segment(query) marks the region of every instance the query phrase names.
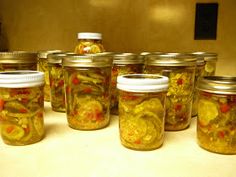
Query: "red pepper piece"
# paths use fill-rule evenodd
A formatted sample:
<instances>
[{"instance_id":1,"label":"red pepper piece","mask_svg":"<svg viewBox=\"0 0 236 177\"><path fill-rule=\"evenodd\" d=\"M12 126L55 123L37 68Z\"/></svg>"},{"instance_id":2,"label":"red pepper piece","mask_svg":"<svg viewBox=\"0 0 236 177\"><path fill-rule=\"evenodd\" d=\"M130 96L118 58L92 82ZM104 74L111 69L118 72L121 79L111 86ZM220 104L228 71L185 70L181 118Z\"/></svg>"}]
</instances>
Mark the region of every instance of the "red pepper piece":
<instances>
[{"instance_id":1,"label":"red pepper piece","mask_svg":"<svg viewBox=\"0 0 236 177\"><path fill-rule=\"evenodd\" d=\"M82 91L85 93L91 93L92 91L93 90L89 87L86 88Z\"/></svg>"},{"instance_id":2,"label":"red pepper piece","mask_svg":"<svg viewBox=\"0 0 236 177\"><path fill-rule=\"evenodd\" d=\"M23 108L22 108L18 110L20 111L18 112L23 113L27 113L27 110Z\"/></svg>"},{"instance_id":3,"label":"red pepper piece","mask_svg":"<svg viewBox=\"0 0 236 177\"><path fill-rule=\"evenodd\" d=\"M72 80L72 82L75 86L76 85L80 83L80 80L76 77L75 76Z\"/></svg>"},{"instance_id":4,"label":"red pepper piece","mask_svg":"<svg viewBox=\"0 0 236 177\"><path fill-rule=\"evenodd\" d=\"M137 140L133 143L137 144L141 144L141 140Z\"/></svg>"},{"instance_id":5,"label":"red pepper piece","mask_svg":"<svg viewBox=\"0 0 236 177\"><path fill-rule=\"evenodd\" d=\"M125 100L135 100L139 98L139 96L129 95L124 95L122 98Z\"/></svg>"},{"instance_id":6,"label":"red pepper piece","mask_svg":"<svg viewBox=\"0 0 236 177\"><path fill-rule=\"evenodd\" d=\"M58 83L58 86L62 87L63 85L64 87L64 80L60 80Z\"/></svg>"},{"instance_id":7,"label":"red pepper piece","mask_svg":"<svg viewBox=\"0 0 236 177\"><path fill-rule=\"evenodd\" d=\"M29 100L27 99L29 98L22 98L21 101L21 103L26 104L27 104Z\"/></svg>"},{"instance_id":8,"label":"red pepper piece","mask_svg":"<svg viewBox=\"0 0 236 177\"><path fill-rule=\"evenodd\" d=\"M228 112L230 109L230 105L226 104L221 104L220 107L221 112L224 113Z\"/></svg>"},{"instance_id":9,"label":"red pepper piece","mask_svg":"<svg viewBox=\"0 0 236 177\"><path fill-rule=\"evenodd\" d=\"M66 87L66 93L71 93L71 87L67 86Z\"/></svg>"},{"instance_id":10,"label":"red pepper piece","mask_svg":"<svg viewBox=\"0 0 236 177\"><path fill-rule=\"evenodd\" d=\"M223 131L219 131L218 133L218 137L222 139L225 137L225 132Z\"/></svg>"},{"instance_id":11,"label":"red pepper piece","mask_svg":"<svg viewBox=\"0 0 236 177\"><path fill-rule=\"evenodd\" d=\"M175 107L175 111L180 111L182 109L182 105L180 104L176 104Z\"/></svg>"},{"instance_id":12,"label":"red pepper piece","mask_svg":"<svg viewBox=\"0 0 236 177\"><path fill-rule=\"evenodd\" d=\"M6 131L7 133L11 133L14 129L16 127L12 126L8 126L10 127L7 127Z\"/></svg>"},{"instance_id":13,"label":"red pepper piece","mask_svg":"<svg viewBox=\"0 0 236 177\"><path fill-rule=\"evenodd\" d=\"M182 85L183 83L183 79L179 78L177 81L177 85Z\"/></svg>"},{"instance_id":14,"label":"red pepper piece","mask_svg":"<svg viewBox=\"0 0 236 177\"><path fill-rule=\"evenodd\" d=\"M0 110L1 112L4 108L4 100L0 99Z\"/></svg>"}]
</instances>

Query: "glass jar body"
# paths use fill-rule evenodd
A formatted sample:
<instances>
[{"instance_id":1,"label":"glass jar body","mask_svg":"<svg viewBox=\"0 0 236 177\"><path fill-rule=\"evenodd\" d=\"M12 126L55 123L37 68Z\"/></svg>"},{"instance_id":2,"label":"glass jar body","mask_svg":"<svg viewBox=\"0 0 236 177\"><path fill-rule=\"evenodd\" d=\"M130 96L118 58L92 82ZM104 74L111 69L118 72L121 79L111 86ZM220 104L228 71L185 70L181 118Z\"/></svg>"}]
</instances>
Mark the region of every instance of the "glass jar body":
<instances>
[{"instance_id":1,"label":"glass jar body","mask_svg":"<svg viewBox=\"0 0 236 177\"><path fill-rule=\"evenodd\" d=\"M197 124L197 134L198 144L203 148L210 151L218 153L227 154L236 154L236 95L216 94L211 93L202 91L199 91L198 115Z\"/></svg>"},{"instance_id":2,"label":"glass jar body","mask_svg":"<svg viewBox=\"0 0 236 177\"><path fill-rule=\"evenodd\" d=\"M181 130L186 128L189 127L191 119L191 115L193 96L194 83L195 73L195 66L160 66L146 65L145 68L145 72L151 74L160 74L169 78L169 86L167 94L166 103L166 113L165 126L165 130L175 131L176 130Z\"/></svg>"},{"instance_id":3,"label":"glass jar body","mask_svg":"<svg viewBox=\"0 0 236 177\"><path fill-rule=\"evenodd\" d=\"M110 93L111 71L111 67L71 67L65 66L63 70L64 70L65 87L66 97L66 107L67 117L68 123L71 128L83 130L90 130L99 129L105 127L109 124L110 120Z\"/></svg>"},{"instance_id":4,"label":"glass jar body","mask_svg":"<svg viewBox=\"0 0 236 177\"><path fill-rule=\"evenodd\" d=\"M91 54L104 52L105 50L101 39L78 39L78 43L75 48L75 53L80 54Z\"/></svg>"},{"instance_id":5,"label":"glass jar body","mask_svg":"<svg viewBox=\"0 0 236 177\"><path fill-rule=\"evenodd\" d=\"M216 64L217 60L205 60L205 64L204 69L203 76L214 76L215 74L216 68Z\"/></svg>"},{"instance_id":6,"label":"glass jar body","mask_svg":"<svg viewBox=\"0 0 236 177\"><path fill-rule=\"evenodd\" d=\"M6 144L13 145L26 145L38 142L43 138L44 134L44 124L43 115L44 109L43 90L43 86L36 86L38 87L18 88L0 88L0 113L1 131L1 135L3 140Z\"/></svg>"}]
</instances>

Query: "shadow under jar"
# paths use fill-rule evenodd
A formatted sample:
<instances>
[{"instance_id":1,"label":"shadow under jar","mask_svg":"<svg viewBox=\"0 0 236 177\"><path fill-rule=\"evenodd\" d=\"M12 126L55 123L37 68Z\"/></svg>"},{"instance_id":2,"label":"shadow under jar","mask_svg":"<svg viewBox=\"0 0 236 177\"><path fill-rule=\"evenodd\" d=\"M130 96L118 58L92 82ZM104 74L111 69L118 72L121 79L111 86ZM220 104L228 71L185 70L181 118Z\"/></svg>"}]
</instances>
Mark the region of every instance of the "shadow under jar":
<instances>
[{"instance_id":1,"label":"shadow under jar","mask_svg":"<svg viewBox=\"0 0 236 177\"><path fill-rule=\"evenodd\" d=\"M236 77L211 76L207 76L200 79L198 83L197 88L199 92L198 112L197 127L197 136L198 144L203 148L210 151L223 154L236 154Z\"/></svg>"},{"instance_id":2,"label":"shadow under jar","mask_svg":"<svg viewBox=\"0 0 236 177\"><path fill-rule=\"evenodd\" d=\"M122 145L128 148L136 150L151 150L159 148L163 144L164 138L164 128L165 106L165 101L168 85L168 78L164 76L148 74L130 74L118 76L118 81L117 86L119 90L119 122L120 138Z\"/></svg>"},{"instance_id":3,"label":"shadow under jar","mask_svg":"<svg viewBox=\"0 0 236 177\"><path fill-rule=\"evenodd\" d=\"M104 56L94 55L84 55L68 56L63 59L63 69L65 82L66 102L66 110L68 123L71 128L82 130L89 130L100 129L107 126L110 121L110 87L111 77L112 57L108 56Z\"/></svg>"},{"instance_id":4,"label":"shadow under jar","mask_svg":"<svg viewBox=\"0 0 236 177\"><path fill-rule=\"evenodd\" d=\"M167 94L165 126L165 130L169 130L173 131L185 129L185 128L189 127L191 120L192 101L193 95L194 83L196 63L196 59L193 55L179 54L162 54L158 55L147 55L145 62L145 68L143 72L153 74L158 74L169 77L169 86Z\"/></svg>"},{"instance_id":5,"label":"shadow under jar","mask_svg":"<svg viewBox=\"0 0 236 177\"><path fill-rule=\"evenodd\" d=\"M1 135L3 140L6 144L13 145L26 145L38 142L43 138L44 134L44 122L43 118L44 104L43 93L44 79L44 75L42 72L32 71L9 71L0 73L0 125Z\"/></svg>"}]
</instances>

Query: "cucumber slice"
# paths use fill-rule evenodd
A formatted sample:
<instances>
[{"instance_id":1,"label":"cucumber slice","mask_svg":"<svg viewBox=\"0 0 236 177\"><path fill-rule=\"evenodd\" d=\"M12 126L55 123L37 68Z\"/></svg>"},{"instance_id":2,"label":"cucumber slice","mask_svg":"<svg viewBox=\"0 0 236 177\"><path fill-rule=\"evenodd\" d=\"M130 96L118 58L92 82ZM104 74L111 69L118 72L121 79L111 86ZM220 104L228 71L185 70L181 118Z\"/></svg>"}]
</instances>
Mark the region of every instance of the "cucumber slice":
<instances>
[{"instance_id":1,"label":"cucumber slice","mask_svg":"<svg viewBox=\"0 0 236 177\"><path fill-rule=\"evenodd\" d=\"M218 114L217 104L211 101L204 99L200 99L198 105L198 118L201 124L201 125L205 126L209 124L209 122L213 120L217 117L219 113Z\"/></svg>"},{"instance_id":2,"label":"cucumber slice","mask_svg":"<svg viewBox=\"0 0 236 177\"><path fill-rule=\"evenodd\" d=\"M213 67L215 66L210 63L206 63L205 67L205 71L209 73L210 73L214 72L215 68Z\"/></svg>"},{"instance_id":3,"label":"cucumber slice","mask_svg":"<svg viewBox=\"0 0 236 177\"><path fill-rule=\"evenodd\" d=\"M24 129L21 127L14 124L8 123L4 124L3 123L1 130L3 137L4 137L9 140L19 140L23 137L25 133L24 134Z\"/></svg>"}]
</instances>

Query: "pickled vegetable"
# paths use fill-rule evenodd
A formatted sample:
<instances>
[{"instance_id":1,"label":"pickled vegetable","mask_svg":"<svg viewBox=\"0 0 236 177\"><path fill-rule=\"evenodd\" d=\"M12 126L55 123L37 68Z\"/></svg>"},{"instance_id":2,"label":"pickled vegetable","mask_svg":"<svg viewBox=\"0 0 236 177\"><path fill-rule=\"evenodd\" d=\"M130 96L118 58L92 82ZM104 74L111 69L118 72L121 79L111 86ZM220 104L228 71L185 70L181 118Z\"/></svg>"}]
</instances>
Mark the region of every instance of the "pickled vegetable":
<instances>
[{"instance_id":1,"label":"pickled vegetable","mask_svg":"<svg viewBox=\"0 0 236 177\"><path fill-rule=\"evenodd\" d=\"M142 73L143 68L143 64L134 64L116 65L114 64L112 69L112 73L111 90L111 113L117 115L118 113L118 92L119 94L117 87L116 89L117 80L117 76L121 75L128 74Z\"/></svg>"},{"instance_id":2,"label":"pickled vegetable","mask_svg":"<svg viewBox=\"0 0 236 177\"><path fill-rule=\"evenodd\" d=\"M88 130L99 129L104 127L108 125L110 118L109 114L110 102L109 91L111 76L111 67L105 67L103 68L83 68L79 69L71 68L66 68L65 75L64 74L65 79L66 95L66 103L67 115L69 126L75 129Z\"/></svg>"},{"instance_id":3,"label":"pickled vegetable","mask_svg":"<svg viewBox=\"0 0 236 177\"><path fill-rule=\"evenodd\" d=\"M0 113L1 131L1 135L3 140L6 144L15 145L25 145L34 143L41 140L43 137L44 133L43 110L43 87L21 88L0 88Z\"/></svg>"},{"instance_id":4,"label":"pickled vegetable","mask_svg":"<svg viewBox=\"0 0 236 177\"><path fill-rule=\"evenodd\" d=\"M59 64L51 64L48 66L49 72L50 82L51 98L51 102L52 110L60 112L65 112L65 97L64 84L64 80L62 66Z\"/></svg>"},{"instance_id":5,"label":"pickled vegetable","mask_svg":"<svg viewBox=\"0 0 236 177\"><path fill-rule=\"evenodd\" d=\"M203 92L200 92L200 98L198 106L197 134L198 142L201 147L210 151L226 154L236 154L236 95L223 95L211 94Z\"/></svg>"},{"instance_id":6,"label":"pickled vegetable","mask_svg":"<svg viewBox=\"0 0 236 177\"><path fill-rule=\"evenodd\" d=\"M90 53L91 54L96 53L100 53L105 51L103 46L101 42L101 40L85 39L84 40L80 40L79 44L77 45L75 49L75 53L80 54L86 54Z\"/></svg>"},{"instance_id":7,"label":"pickled vegetable","mask_svg":"<svg viewBox=\"0 0 236 177\"><path fill-rule=\"evenodd\" d=\"M155 149L161 146L163 142L164 134L164 117L165 113L164 108L164 97L165 97L164 93L135 93L120 91L119 100L119 112L120 134L120 138L123 145L129 148L139 150L148 150Z\"/></svg>"}]
</instances>

